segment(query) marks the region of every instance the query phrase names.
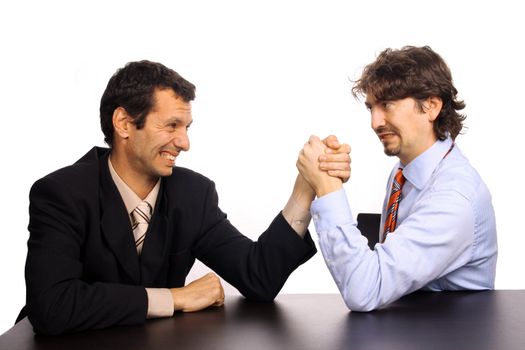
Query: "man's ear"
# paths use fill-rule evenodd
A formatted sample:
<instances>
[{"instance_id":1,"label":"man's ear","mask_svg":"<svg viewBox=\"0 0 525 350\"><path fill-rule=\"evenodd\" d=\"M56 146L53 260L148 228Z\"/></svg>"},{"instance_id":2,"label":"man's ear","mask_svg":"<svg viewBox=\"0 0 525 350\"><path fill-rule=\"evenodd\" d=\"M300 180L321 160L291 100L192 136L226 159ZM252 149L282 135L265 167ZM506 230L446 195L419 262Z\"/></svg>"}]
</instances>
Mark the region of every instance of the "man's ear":
<instances>
[{"instance_id":1,"label":"man's ear","mask_svg":"<svg viewBox=\"0 0 525 350\"><path fill-rule=\"evenodd\" d=\"M430 96L427 100L425 104L426 104L426 109L429 117L429 121L434 122L434 121L438 116L442 108L443 103L441 98L436 96Z\"/></svg>"},{"instance_id":2,"label":"man's ear","mask_svg":"<svg viewBox=\"0 0 525 350\"><path fill-rule=\"evenodd\" d=\"M123 107L119 107L114 110L112 119L115 132L120 138L127 139L129 136L129 129L131 125L131 119L126 111Z\"/></svg>"}]
</instances>

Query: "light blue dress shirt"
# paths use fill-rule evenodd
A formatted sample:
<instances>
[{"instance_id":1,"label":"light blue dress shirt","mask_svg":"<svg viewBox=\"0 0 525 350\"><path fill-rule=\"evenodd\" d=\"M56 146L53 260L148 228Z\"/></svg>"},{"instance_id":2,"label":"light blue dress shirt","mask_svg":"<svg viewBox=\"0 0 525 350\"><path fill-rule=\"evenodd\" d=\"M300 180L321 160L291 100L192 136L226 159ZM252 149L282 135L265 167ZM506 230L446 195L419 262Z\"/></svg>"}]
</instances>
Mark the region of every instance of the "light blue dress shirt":
<instances>
[{"instance_id":1,"label":"light blue dress shirt","mask_svg":"<svg viewBox=\"0 0 525 350\"><path fill-rule=\"evenodd\" d=\"M420 289L432 291L455 290L474 290L493 289L497 256L497 244L495 216L489 191L477 172L463 155L457 146L444 158L453 143L450 138L444 141L438 141L426 151L404 167L403 173L406 180L401 193L396 230L388 235L384 243L375 245L374 250L369 249L366 238L362 236L348 204L344 189L323 196L312 203L311 212L319 239L319 245L327 265L348 307L356 311L369 311L383 306L407 294ZM384 207L387 203L393 178L398 168L403 167L399 162L393 169L388 182ZM383 208L381 233L386 216Z\"/></svg>"}]
</instances>

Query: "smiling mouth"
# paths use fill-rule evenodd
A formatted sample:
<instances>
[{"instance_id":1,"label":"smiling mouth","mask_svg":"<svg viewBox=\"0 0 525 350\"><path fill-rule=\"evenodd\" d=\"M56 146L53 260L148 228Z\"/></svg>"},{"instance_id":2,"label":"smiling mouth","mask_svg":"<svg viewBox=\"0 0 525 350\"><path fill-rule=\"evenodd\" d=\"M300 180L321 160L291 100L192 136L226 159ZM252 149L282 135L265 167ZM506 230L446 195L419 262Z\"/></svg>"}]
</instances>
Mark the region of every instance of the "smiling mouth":
<instances>
[{"instance_id":1,"label":"smiling mouth","mask_svg":"<svg viewBox=\"0 0 525 350\"><path fill-rule=\"evenodd\" d=\"M175 161L176 157L176 156L171 154L167 152L161 152L160 154L162 158L169 160L173 162Z\"/></svg>"},{"instance_id":2,"label":"smiling mouth","mask_svg":"<svg viewBox=\"0 0 525 350\"><path fill-rule=\"evenodd\" d=\"M382 141L383 141L387 138L389 138L395 136L396 136L396 134L392 132L387 132L389 133L382 133L378 134L379 139Z\"/></svg>"}]
</instances>

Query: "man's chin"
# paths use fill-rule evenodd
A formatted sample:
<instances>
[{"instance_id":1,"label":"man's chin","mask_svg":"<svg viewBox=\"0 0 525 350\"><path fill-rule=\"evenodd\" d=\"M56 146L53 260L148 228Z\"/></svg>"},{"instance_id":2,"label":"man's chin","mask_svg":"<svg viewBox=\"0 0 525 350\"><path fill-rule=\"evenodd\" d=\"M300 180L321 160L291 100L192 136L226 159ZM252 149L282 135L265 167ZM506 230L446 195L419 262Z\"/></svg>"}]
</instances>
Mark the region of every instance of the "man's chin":
<instances>
[{"instance_id":1,"label":"man's chin","mask_svg":"<svg viewBox=\"0 0 525 350\"><path fill-rule=\"evenodd\" d=\"M159 176L161 177L165 177L170 176L172 175L174 166L172 167L168 167L164 168L159 172Z\"/></svg>"},{"instance_id":2,"label":"man's chin","mask_svg":"<svg viewBox=\"0 0 525 350\"><path fill-rule=\"evenodd\" d=\"M384 153L388 156L398 156L400 152L400 149L398 148L393 148L385 147L384 149Z\"/></svg>"}]
</instances>

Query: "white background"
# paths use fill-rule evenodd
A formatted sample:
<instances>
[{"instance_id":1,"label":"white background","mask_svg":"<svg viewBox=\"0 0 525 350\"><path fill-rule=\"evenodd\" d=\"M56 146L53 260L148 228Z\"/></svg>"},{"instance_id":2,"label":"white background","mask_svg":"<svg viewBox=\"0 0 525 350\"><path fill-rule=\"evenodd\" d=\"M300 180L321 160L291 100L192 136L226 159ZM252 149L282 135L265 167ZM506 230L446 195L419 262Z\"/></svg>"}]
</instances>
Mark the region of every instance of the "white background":
<instances>
[{"instance_id":1,"label":"white background","mask_svg":"<svg viewBox=\"0 0 525 350\"><path fill-rule=\"evenodd\" d=\"M298 152L311 133L323 136L333 133L352 145L352 178L346 186L353 212L380 212L386 178L395 159L384 156L381 145L369 127L369 118L364 106L350 95L351 81L383 48L407 45L429 45L448 61L461 97L467 102L467 133L458 138L458 144L484 178L492 192L498 227L499 253L496 282L497 289L525 288L523 250L525 231L522 225L524 186L520 186L524 124L524 84L523 14L512 1L361 1L165 1L34 1L1 2L0 9L0 95L1 124L0 270L0 334L11 326L25 299L24 266L26 252L29 188L34 181L57 168L73 163L94 145L104 145L98 117L99 100L110 76L128 61L145 59L163 62L197 85L191 151L179 157L178 163L207 175L217 183L221 207L240 230L255 240L286 202L296 175L295 163ZM319 253L291 276L281 292L288 293L334 293L338 292ZM201 268L192 277L203 273Z\"/></svg>"}]
</instances>

